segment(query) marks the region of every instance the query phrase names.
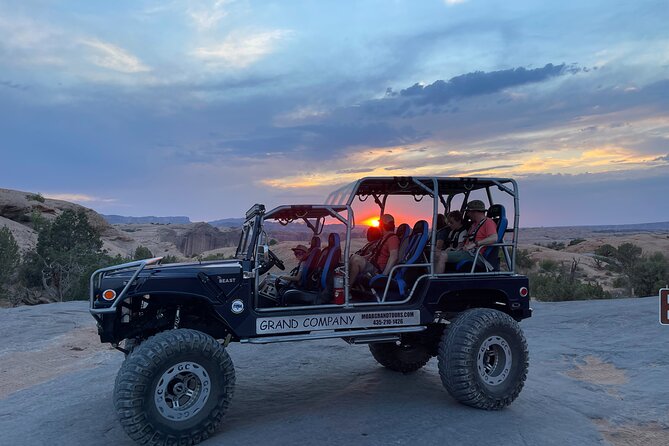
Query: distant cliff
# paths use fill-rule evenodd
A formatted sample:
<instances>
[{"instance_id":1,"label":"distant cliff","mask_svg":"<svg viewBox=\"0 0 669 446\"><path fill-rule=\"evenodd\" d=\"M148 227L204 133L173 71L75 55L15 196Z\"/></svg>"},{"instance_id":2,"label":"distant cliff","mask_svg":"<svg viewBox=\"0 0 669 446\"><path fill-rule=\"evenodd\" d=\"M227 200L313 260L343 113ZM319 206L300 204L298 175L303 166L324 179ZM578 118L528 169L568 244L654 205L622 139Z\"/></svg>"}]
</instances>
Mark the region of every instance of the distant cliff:
<instances>
[{"instance_id":1,"label":"distant cliff","mask_svg":"<svg viewBox=\"0 0 669 446\"><path fill-rule=\"evenodd\" d=\"M185 216L167 216L165 217L149 216L136 217L130 216L110 215L100 214L109 224L187 224L191 223L189 217Z\"/></svg>"},{"instance_id":2,"label":"distant cliff","mask_svg":"<svg viewBox=\"0 0 669 446\"><path fill-rule=\"evenodd\" d=\"M183 230L177 230L170 227L162 227L159 231L159 237L162 242L166 242L174 244L182 254L188 257L201 254L204 252L224 247L236 246L240 236L240 231L230 230L224 232L206 223L196 223Z\"/></svg>"}]
</instances>

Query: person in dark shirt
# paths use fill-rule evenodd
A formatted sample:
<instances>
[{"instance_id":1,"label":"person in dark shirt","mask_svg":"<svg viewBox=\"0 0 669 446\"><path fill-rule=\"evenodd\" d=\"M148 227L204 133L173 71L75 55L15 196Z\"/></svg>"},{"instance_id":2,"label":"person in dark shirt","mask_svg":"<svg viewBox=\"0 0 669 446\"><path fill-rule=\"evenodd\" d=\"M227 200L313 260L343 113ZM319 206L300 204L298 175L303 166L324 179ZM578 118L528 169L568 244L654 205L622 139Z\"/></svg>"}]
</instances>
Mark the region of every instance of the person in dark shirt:
<instances>
[{"instance_id":1,"label":"person in dark shirt","mask_svg":"<svg viewBox=\"0 0 669 446\"><path fill-rule=\"evenodd\" d=\"M309 249L303 245L299 244L292 249L296 258L299 262L297 267L292 271L290 275L282 275L277 278L286 284L293 284L297 283L302 275L304 270L307 266L304 260L306 259Z\"/></svg>"},{"instance_id":2,"label":"person in dark shirt","mask_svg":"<svg viewBox=\"0 0 669 446\"><path fill-rule=\"evenodd\" d=\"M436 247L438 253L442 250L456 250L461 249L465 242L467 233L464 223L462 213L458 210L450 211L446 219L446 227L442 230L438 230Z\"/></svg>"}]
</instances>

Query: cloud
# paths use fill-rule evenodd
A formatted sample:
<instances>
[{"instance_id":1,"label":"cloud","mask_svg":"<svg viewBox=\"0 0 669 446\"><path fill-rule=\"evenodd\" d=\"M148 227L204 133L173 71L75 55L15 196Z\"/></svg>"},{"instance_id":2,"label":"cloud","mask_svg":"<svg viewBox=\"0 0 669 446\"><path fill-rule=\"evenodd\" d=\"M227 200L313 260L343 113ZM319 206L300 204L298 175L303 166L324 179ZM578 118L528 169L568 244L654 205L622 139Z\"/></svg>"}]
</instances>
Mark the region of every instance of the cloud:
<instances>
[{"instance_id":1,"label":"cloud","mask_svg":"<svg viewBox=\"0 0 669 446\"><path fill-rule=\"evenodd\" d=\"M203 2L193 2L196 4L191 6L186 10L193 23L199 31L205 31L214 27L227 15L227 11L223 7L230 1L222 0L218 0L211 2L207 1Z\"/></svg>"},{"instance_id":2,"label":"cloud","mask_svg":"<svg viewBox=\"0 0 669 446\"><path fill-rule=\"evenodd\" d=\"M49 199L60 200L78 203L113 203L117 201L117 199L111 198L103 198L80 193L45 193L44 196Z\"/></svg>"},{"instance_id":3,"label":"cloud","mask_svg":"<svg viewBox=\"0 0 669 446\"><path fill-rule=\"evenodd\" d=\"M352 168L348 169L341 169L336 171L335 173L340 174L362 173L368 173L374 171L374 169L372 168Z\"/></svg>"},{"instance_id":4,"label":"cloud","mask_svg":"<svg viewBox=\"0 0 669 446\"><path fill-rule=\"evenodd\" d=\"M465 3L468 0L444 0L444 3L448 5L449 6Z\"/></svg>"},{"instance_id":5,"label":"cloud","mask_svg":"<svg viewBox=\"0 0 669 446\"><path fill-rule=\"evenodd\" d=\"M97 66L124 73L137 73L150 71L151 69L143 63L139 59L122 48L112 44L95 39L81 40L82 44L91 48L93 52L90 57L90 61Z\"/></svg>"},{"instance_id":6,"label":"cloud","mask_svg":"<svg viewBox=\"0 0 669 446\"><path fill-rule=\"evenodd\" d=\"M524 84L540 82L562 74L566 71L566 64L554 65L550 63L541 68L529 69L522 67L512 69L489 72L478 71L456 76L447 81L438 80L428 85L421 85L417 83L410 87L400 91L400 96L412 99L416 103L422 105L432 105L444 104L454 99L494 93L501 91L507 88L519 86Z\"/></svg>"},{"instance_id":7,"label":"cloud","mask_svg":"<svg viewBox=\"0 0 669 446\"><path fill-rule=\"evenodd\" d=\"M0 81L0 86L1 86L12 89L25 91L29 88L25 85L16 83L11 81L1 80Z\"/></svg>"},{"instance_id":8,"label":"cloud","mask_svg":"<svg viewBox=\"0 0 669 446\"><path fill-rule=\"evenodd\" d=\"M231 34L221 43L209 46L196 48L193 53L194 56L210 64L223 65L227 65L234 68L244 68L256 62L273 51L279 41L284 39L292 33L288 30L273 30L249 35Z\"/></svg>"}]
</instances>

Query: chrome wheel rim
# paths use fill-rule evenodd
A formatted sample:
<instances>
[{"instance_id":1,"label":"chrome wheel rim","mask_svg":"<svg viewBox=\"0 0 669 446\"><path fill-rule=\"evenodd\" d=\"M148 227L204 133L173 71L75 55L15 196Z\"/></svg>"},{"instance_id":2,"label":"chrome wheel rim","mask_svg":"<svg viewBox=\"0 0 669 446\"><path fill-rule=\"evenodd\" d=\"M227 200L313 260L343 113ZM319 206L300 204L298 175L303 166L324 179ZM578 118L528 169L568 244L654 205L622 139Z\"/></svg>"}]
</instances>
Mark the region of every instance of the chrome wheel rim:
<instances>
[{"instance_id":1,"label":"chrome wheel rim","mask_svg":"<svg viewBox=\"0 0 669 446\"><path fill-rule=\"evenodd\" d=\"M211 383L208 373L201 365L190 361L176 364L163 373L159 380L154 393L154 399L156 407L162 416L173 421L184 421L191 418L201 411L209 398Z\"/></svg>"},{"instance_id":2,"label":"chrome wheel rim","mask_svg":"<svg viewBox=\"0 0 669 446\"><path fill-rule=\"evenodd\" d=\"M477 369L480 377L487 385L495 386L504 382L509 375L512 364L512 355L510 347L507 341L503 338L499 336L489 336L481 345L477 354Z\"/></svg>"}]
</instances>

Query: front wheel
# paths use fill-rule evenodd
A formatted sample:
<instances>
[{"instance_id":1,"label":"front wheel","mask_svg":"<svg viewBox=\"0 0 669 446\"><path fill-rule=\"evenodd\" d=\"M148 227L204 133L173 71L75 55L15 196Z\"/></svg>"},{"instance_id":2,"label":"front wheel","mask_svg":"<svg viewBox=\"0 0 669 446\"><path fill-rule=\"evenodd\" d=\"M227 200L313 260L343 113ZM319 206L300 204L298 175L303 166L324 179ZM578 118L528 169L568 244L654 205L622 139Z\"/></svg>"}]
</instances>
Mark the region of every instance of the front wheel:
<instances>
[{"instance_id":1,"label":"front wheel","mask_svg":"<svg viewBox=\"0 0 669 446\"><path fill-rule=\"evenodd\" d=\"M522 390L527 374L529 358L526 340L517 322L505 313L491 309L472 309L459 314L445 331L439 346L439 371L442 382L449 394L462 404L488 410L498 410L511 404Z\"/></svg>"},{"instance_id":2,"label":"front wheel","mask_svg":"<svg viewBox=\"0 0 669 446\"><path fill-rule=\"evenodd\" d=\"M233 364L225 349L213 338L196 330L178 329L160 333L141 343L125 361L118 374L114 391L114 403L122 426L128 435L138 443L154 445L179 444L193 445L202 441L214 433L220 423L233 395L235 376Z\"/></svg>"}]
</instances>

